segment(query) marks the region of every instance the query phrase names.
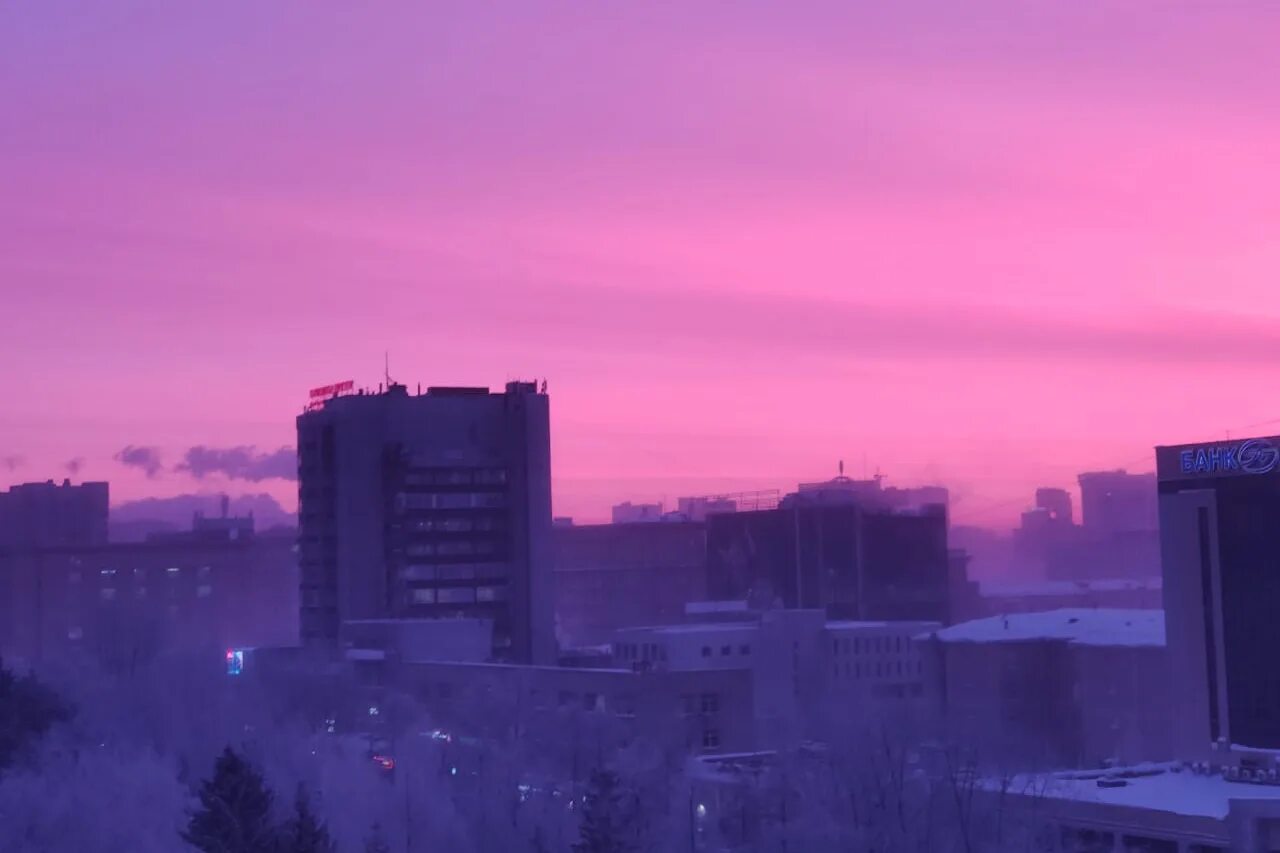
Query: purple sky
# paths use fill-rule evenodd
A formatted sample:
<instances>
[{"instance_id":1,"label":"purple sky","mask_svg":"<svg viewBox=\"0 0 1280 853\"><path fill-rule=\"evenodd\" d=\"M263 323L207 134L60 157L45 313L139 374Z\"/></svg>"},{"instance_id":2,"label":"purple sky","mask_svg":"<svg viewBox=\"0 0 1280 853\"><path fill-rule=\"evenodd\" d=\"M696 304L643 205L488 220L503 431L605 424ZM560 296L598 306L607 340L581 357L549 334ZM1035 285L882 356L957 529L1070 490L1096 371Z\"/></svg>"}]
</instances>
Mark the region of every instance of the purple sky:
<instances>
[{"instance_id":1,"label":"purple sky","mask_svg":"<svg viewBox=\"0 0 1280 853\"><path fill-rule=\"evenodd\" d=\"M0 362L7 392L0 414L0 483L67 476L110 479L116 499L211 489L270 492L292 504L292 484L243 474L271 471L309 387L348 378L374 385L389 349L393 376L410 383L499 385L509 377L547 377L553 397L556 512L600 519L612 501L783 485L833 474L837 459L884 470L899 485L939 480L953 487L959 520L1009 524L1039 485L1069 485L1083 468L1150 468L1152 444L1213 436L1280 418L1280 97L1280 4L1258 3L606 3L40 2L0 3ZM236 459L232 482L189 460ZM145 451L145 464L123 465L124 449Z\"/></svg>"}]
</instances>

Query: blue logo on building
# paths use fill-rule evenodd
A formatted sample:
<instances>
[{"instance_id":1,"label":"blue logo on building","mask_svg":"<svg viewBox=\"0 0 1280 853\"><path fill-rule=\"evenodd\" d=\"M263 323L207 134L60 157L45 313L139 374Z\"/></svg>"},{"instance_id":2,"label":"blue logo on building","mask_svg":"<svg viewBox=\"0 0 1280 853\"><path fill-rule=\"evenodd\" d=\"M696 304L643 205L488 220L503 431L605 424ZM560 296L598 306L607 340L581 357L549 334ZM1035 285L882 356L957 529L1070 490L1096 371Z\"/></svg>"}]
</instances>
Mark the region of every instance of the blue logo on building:
<instances>
[{"instance_id":1,"label":"blue logo on building","mask_svg":"<svg viewBox=\"0 0 1280 853\"><path fill-rule=\"evenodd\" d=\"M1236 445L1205 447L1183 450L1180 455L1180 468L1182 474L1204 474L1237 472L1257 475L1270 473L1280 465L1280 449L1266 439L1251 439Z\"/></svg>"}]
</instances>

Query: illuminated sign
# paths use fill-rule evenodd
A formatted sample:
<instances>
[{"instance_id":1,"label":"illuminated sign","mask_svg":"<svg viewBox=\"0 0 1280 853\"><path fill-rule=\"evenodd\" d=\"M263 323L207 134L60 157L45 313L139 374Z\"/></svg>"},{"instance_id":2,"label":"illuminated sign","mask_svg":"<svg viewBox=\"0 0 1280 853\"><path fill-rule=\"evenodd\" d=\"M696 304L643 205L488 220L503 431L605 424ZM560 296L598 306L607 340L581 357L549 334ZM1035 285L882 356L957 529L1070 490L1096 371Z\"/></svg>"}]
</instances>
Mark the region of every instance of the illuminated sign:
<instances>
[{"instance_id":1,"label":"illuminated sign","mask_svg":"<svg viewBox=\"0 0 1280 853\"><path fill-rule=\"evenodd\" d=\"M309 401L305 408L307 412L317 411L323 408L326 400L354 392L354 380L348 380L338 383L312 388L309 392Z\"/></svg>"},{"instance_id":2,"label":"illuminated sign","mask_svg":"<svg viewBox=\"0 0 1280 853\"><path fill-rule=\"evenodd\" d=\"M353 380L348 380L339 383L313 388L309 391L309 396L312 400L323 399L339 396L345 393L351 393L354 389L354 384Z\"/></svg>"},{"instance_id":3,"label":"illuminated sign","mask_svg":"<svg viewBox=\"0 0 1280 853\"><path fill-rule=\"evenodd\" d=\"M244 654L243 650L233 649L228 649L225 656L228 675L237 676L242 674L244 663Z\"/></svg>"},{"instance_id":4,"label":"illuminated sign","mask_svg":"<svg viewBox=\"0 0 1280 853\"><path fill-rule=\"evenodd\" d=\"M1251 439L1235 444L1222 444L1205 447L1184 448L1179 455L1180 472L1184 475L1231 473L1260 475L1270 473L1280 467L1280 449L1268 439Z\"/></svg>"}]
</instances>

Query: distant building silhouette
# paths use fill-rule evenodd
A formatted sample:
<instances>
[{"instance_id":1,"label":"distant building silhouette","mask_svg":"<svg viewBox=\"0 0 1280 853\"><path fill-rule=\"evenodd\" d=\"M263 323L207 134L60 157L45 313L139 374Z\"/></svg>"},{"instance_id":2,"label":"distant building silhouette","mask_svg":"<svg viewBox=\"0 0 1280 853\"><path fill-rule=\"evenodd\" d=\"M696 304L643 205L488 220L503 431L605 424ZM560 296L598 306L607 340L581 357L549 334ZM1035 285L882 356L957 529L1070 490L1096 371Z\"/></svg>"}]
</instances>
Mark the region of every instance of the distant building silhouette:
<instances>
[{"instance_id":1,"label":"distant building silhouette","mask_svg":"<svg viewBox=\"0 0 1280 853\"><path fill-rule=\"evenodd\" d=\"M680 621L686 603L706 598L706 527L698 522L666 521L661 523L582 525L554 529L556 581L555 586L557 630L564 646L584 646L608 643L616 629Z\"/></svg>"},{"instance_id":2,"label":"distant building silhouette","mask_svg":"<svg viewBox=\"0 0 1280 853\"><path fill-rule=\"evenodd\" d=\"M512 382L499 394L484 388L437 387L412 395L404 385L392 384L384 392L337 395L314 405L297 419L299 464L302 632L307 643L337 645L344 621L395 618L481 618L493 621L493 658L518 662L549 662L554 659L549 427L548 397L534 383Z\"/></svg>"},{"instance_id":3,"label":"distant building silhouette","mask_svg":"<svg viewBox=\"0 0 1280 853\"><path fill-rule=\"evenodd\" d=\"M66 479L59 486L51 480L43 483L30 483L12 486L7 492L0 492L0 547L29 548L94 545L106 542L109 495L107 482L87 482L75 487Z\"/></svg>"},{"instance_id":4,"label":"distant building silhouette","mask_svg":"<svg viewBox=\"0 0 1280 853\"><path fill-rule=\"evenodd\" d=\"M947 542L947 517L945 507L936 504L911 512L894 511L841 499L833 503L800 493L786 497L779 509L709 516L708 523L708 594L715 599L735 599L759 596L778 599L786 608L824 608L834 619L950 621L950 591L955 585Z\"/></svg>"},{"instance_id":5,"label":"distant building silhouette","mask_svg":"<svg viewBox=\"0 0 1280 853\"><path fill-rule=\"evenodd\" d=\"M1152 473L1131 474L1122 469L1112 471L1088 472L1079 475L1078 480L1081 493L1082 525L1086 532L1100 534L1124 534L1156 531L1158 527L1156 474Z\"/></svg>"},{"instance_id":6,"label":"distant building silhouette","mask_svg":"<svg viewBox=\"0 0 1280 853\"><path fill-rule=\"evenodd\" d=\"M654 522L661 521L663 516L663 509L662 504L634 504L630 502L625 502L612 507L611 518L612 522L616 524L643 522Z\"/></svg>"}]
</instances>

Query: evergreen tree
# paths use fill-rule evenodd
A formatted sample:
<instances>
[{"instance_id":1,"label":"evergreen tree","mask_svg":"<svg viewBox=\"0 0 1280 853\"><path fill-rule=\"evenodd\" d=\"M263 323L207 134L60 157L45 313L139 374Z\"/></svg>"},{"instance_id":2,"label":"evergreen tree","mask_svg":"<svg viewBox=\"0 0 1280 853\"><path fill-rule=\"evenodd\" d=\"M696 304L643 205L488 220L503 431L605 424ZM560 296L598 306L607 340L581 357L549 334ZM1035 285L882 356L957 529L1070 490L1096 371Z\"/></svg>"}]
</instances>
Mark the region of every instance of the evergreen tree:
<instances>
[{"instance_id":1,"label":"evergreen tree","mask_svg":"<svg viewBox=\"0 0 1280 853\"><path fill-rule=\"evenodd\" d=\"M372 828L370 833L365 840L365 853L391 853L391 847L384 834L380 824L375 823Z\"/></svg>"},{"instance_id":2,"label":"evergreen tree","mask_svg":"<svg viewBox=\"0 0 1280 853\"><path fill-rule=\"evenodd\" d=\"M36 679L32 674L16 677L0 663L0 771L8 766L26 749L54 725L70 718L72 710L58 695Z\"/></svg>"},{"instance_id":3,"label":"evergreen tree","mask_svg":"<svg viewBox=\"0 0 1280 853\"><path fill-rule=\"evenodd\" d=\"M205 853L275 853L280 837L271 817L273 795L256 769L228 746L216 761L213 776L202 783L199 792L201 807L193 813L183 839Z\"/></svg>"},{"instance_id":4,"label":"evergreen tree","mask_svg":"<svg viewBox=\"0 0 1280 853\"><path fill-rule=\"evenodd\" d=\"M579 841L572 846L574 853L630 853L638 849L636 842L636 818L635 797L623 790L618 776L613 771L598 769L592 773L587 792L583 799L582 815L579 831Z\"/></svg>"},{"instance_id":5,"label":"evergreen tree","mask_svg":"<svg viewBox=\"0 0 1280 853\"><path fill-rule=\"evenodd\" d=\"M295 812L282 828L280 849L281 853L334 853L335 847L326 827L317 819L310 806L310 800L304 785L299 784L295 800Z\"/></svg>"}]
</instances>

